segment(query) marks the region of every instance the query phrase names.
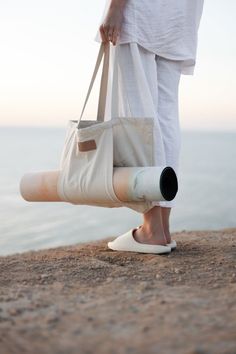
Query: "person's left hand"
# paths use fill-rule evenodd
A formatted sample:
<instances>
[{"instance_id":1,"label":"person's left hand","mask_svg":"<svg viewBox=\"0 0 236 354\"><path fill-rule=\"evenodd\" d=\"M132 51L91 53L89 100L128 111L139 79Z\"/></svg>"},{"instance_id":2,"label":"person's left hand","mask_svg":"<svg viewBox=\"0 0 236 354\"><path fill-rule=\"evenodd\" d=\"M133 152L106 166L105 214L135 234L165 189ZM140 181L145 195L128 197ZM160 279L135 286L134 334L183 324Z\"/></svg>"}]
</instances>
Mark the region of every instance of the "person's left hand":
<instances>
[{"instance_id":1,"label":"person's left hand","mask_svg":"<svg viewBox=\"0 0 236 354\"><path fill-rule=\"evenodd\" d=\"M113 5L111 4L109 8L108 12L102 24L100 25L99 30L102 38L102 42L106 42L111 41L113 45L116 45L117 39L120 34L122 24L123 20L123 12L124 6L119 4Z\"/></svg>"}]
</instances>

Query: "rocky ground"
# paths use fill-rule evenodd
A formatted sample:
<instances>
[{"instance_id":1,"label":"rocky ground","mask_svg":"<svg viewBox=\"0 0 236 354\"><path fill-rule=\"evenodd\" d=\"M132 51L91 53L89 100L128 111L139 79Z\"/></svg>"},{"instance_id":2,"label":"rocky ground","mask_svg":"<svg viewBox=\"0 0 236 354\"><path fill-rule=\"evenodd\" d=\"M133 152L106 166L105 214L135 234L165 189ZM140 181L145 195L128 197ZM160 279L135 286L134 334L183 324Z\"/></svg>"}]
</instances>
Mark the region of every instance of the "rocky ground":
<instances>
[{"instance_id":1,"label":"rocky ground","mask_svg":"<svg viewBox=\"0 0 236 354\"><path fill-rule=\"evenodd\" d=\"M0 258L0 354L22 353L95 354L137 353L144 354L153 353L170 354L236 354L236 229L226 229L217 231L198 231L173 233L172 237L177 241L177 249L168 255L155 255L113 251L107 248L107 243L112 237L100 241L70 246L24 253Z\"/></svg>"}]
</instances>

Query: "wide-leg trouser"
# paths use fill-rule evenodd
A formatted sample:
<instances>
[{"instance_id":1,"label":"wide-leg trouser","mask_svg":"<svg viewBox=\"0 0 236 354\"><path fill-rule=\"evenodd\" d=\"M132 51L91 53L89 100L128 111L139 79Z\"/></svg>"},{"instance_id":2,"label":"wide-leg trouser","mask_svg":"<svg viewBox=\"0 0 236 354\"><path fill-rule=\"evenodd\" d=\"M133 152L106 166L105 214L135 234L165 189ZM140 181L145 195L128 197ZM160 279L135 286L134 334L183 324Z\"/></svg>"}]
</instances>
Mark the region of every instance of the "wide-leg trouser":
<instances>
[{"instance_id":1,"label":"wide-leg trouser","mask_svg":"<svg viewBox=\"0 0 236 354\"><path fill-rule=\"evenodd\" d=\"M110 86L108 90L111 96L106 98L110 105L111 117L119 116L150 117L155 117L155 166L171 166L175 171L178 178L179 159L181 143L181 134L179 120L178 97L178 90L181 73L181 61L170 60L159 56L152 52L147 50L135 42L114 45L110 44L110 64L109 68ZM176 205L176 197L171 201L157 201L153 202L153 206L172 207ZM108 112L108 106L105 111Z\"/></svg>"}]
</instances>

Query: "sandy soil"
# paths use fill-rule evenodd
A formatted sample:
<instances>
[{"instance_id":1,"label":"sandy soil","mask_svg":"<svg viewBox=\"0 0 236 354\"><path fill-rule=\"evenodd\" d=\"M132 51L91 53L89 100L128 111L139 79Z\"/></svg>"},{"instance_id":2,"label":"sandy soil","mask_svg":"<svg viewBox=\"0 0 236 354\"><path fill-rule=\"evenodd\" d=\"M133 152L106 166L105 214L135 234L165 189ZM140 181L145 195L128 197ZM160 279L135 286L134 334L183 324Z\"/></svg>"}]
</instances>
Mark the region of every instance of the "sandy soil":
<instances>
[{"instance_id":1,"label":"sandy soil","mask_svg":"<svg viewBox=\"0 0 236 354\"><path fill-rule=\"evenodd\" d=\"M111 354L116 353L207 354L236 354L236 229L225 229L217 231L174 232L173 237L178 242L178 248L169 255L155 255L113 251L107 248L107 241L114 237L90 243L13 255L0 258L0 354L24 353L55 354L93 353Z\"/></svg>"}]
</instances>

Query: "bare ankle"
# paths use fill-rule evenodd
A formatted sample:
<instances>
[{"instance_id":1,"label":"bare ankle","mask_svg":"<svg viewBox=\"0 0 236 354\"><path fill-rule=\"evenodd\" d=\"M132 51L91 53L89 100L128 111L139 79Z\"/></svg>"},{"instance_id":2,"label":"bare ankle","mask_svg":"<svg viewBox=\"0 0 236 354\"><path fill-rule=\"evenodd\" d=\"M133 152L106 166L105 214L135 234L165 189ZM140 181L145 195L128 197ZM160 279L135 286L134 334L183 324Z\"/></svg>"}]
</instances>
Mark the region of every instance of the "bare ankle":
<instances>
[{"instance_id":1,"label":"bare ankle","mask_svg":"<svg viewBox=\"0 0 236 354\"><path fill-rule=\"evenodd\" d=\"M163 228L159 226L158 227L148 226L150 225L146 226L148 225L142 225L141 229L148 239L149 238L153 238L157 235L163 236L165 235L164 232Z\"/></svg>"},{"instance_id":2,"label":"bare ankle","mask_svg":"<svg viewBox=\"0 0 236 354\"><path fill-rule=\"evenodd\" d=\"M142 227L135 231L135 238L138 242L154 244L165 245L167 244L167 239L166 241L165 235L163 231L159 231L152 229L146 229Z\"/></svg>"}]
</instances>

